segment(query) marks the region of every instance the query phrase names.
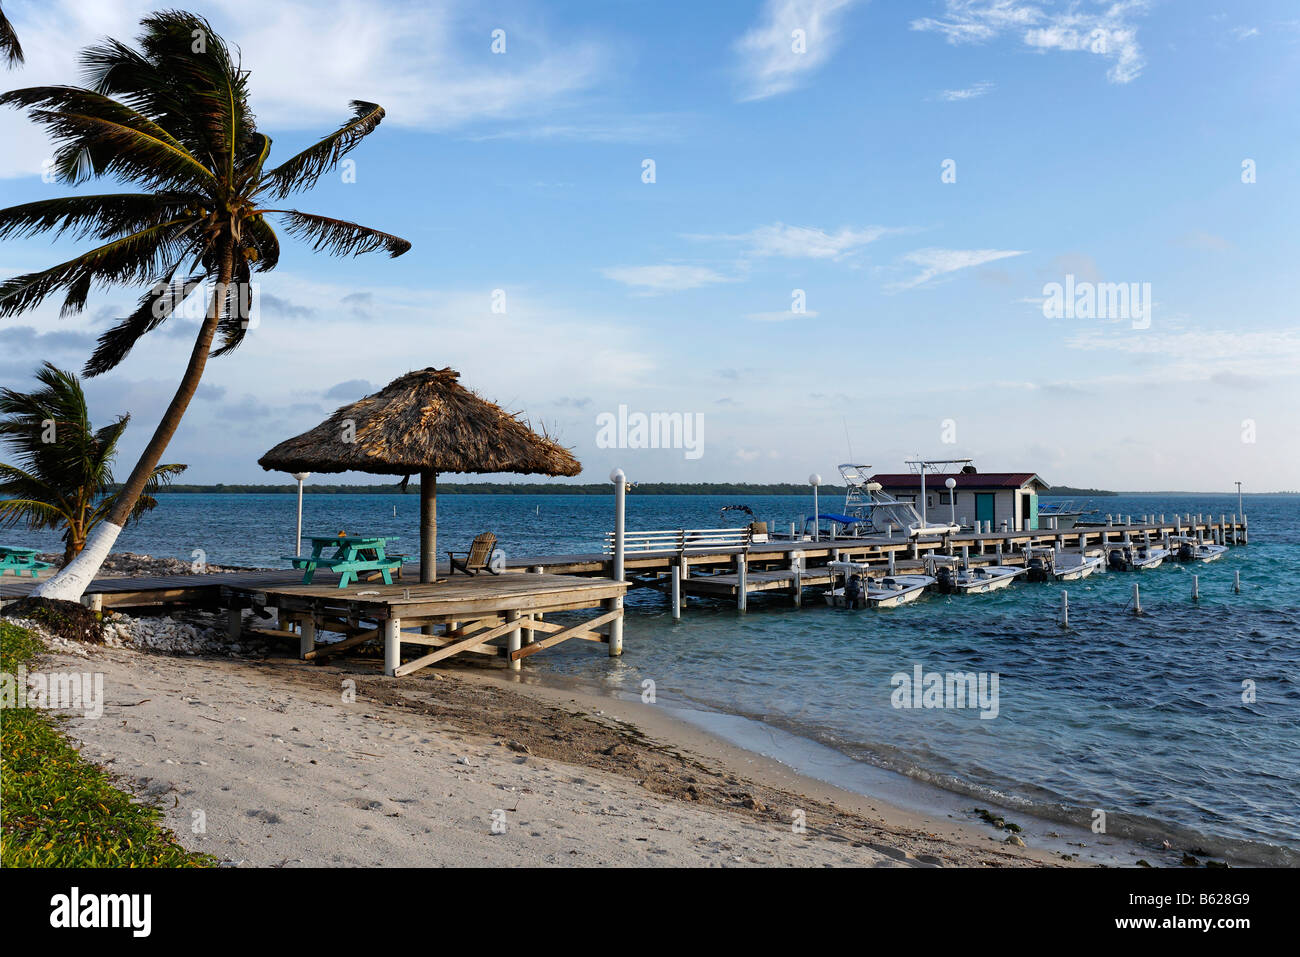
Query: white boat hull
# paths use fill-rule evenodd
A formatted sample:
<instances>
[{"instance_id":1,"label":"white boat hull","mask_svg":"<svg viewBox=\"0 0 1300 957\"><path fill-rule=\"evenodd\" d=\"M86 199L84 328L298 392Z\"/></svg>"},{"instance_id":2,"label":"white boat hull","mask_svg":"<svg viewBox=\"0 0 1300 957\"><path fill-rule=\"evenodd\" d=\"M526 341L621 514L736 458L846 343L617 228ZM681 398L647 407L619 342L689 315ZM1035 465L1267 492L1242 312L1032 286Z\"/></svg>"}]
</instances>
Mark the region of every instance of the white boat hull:
<instances>
[{"instance_id":1,"label":"white boat hull","mask_svg":"<svg viewBox=\"0 0 1300 957\"><path fill-rule=\"evenodd\" d=\"M917 575L902 575L883 579L879 582L871 582L866 585L862 599L864 605L875 608L893 608L917 600L935 580L929 576ZM845 607L844 588L835 588L825 594L826 602L835 607ZM889 587L888 582L892 582L898 587Z\"/></svg>"},{"instance_id":2,"label":"white boat hull","mask_svg":"<svg viewBox=\"0 0 1300 957\"><path fill-rule=\"evenodd\" d=\"M1058 567L1055 572L1054 577L1059 581L1073 581L1085 578L1097 571L1103 565L1103 559L1099 557L1086 559L1078 565L1062 569Z\"/></svg>"}]
</instances>

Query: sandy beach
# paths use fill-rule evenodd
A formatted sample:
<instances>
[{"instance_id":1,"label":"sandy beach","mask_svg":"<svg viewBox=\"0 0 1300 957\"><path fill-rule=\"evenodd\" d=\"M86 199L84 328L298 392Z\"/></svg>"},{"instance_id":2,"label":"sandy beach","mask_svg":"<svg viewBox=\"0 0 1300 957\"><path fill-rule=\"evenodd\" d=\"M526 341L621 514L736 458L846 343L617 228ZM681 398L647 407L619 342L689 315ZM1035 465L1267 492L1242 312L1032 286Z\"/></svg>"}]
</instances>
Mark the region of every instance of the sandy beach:
<instances>
[{"instance_id":1,"label":"sandy beach","mask_svg":"<svg viewBox=\"0 0 1300 957\"><path fill-rule=\"evenodd\" d=\"M1005 843L1005 834L967 821L927 817L803 778L786 767L720 741L657 708L534 684L514 684L494 671L464 671L396 682L367 671L364 661L320 668L285 659L177 657L122 648L94 648L85 656L52 654L42 670L92 670L104 674L105 703L101 718L70 717L65 726L86 757L110 770L125 788L163 807L166 822L184 846L238 866L536 865L551 866L997 866L1072 865L1060 852Z\"/></svg>"}]
</instances>

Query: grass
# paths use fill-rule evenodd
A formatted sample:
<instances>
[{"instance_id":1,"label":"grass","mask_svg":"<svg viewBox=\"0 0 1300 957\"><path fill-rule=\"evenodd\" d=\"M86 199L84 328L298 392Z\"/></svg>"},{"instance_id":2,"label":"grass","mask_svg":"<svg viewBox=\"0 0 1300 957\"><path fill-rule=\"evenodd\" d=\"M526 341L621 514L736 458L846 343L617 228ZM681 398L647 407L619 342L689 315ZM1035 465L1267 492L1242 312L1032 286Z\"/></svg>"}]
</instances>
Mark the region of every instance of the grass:
<instances>
[{"instance_id":1,"label":"grass","mask_svg":"<svg viewBox=\"0 0 1300 957\"><path fill-rule=\"evenodd\" d=\"M176 842L173 832L159 824L160 812L114 787L103 770L84 760L57 726L58 719L51 713L29 708L0 709L0 867L211 867L217 862L211 856L187 851ZM28 631L0 620L0 670L13 676L21 664L32 670L34 658L46 649L40 639Z\"/></svg>"}]
</instances>

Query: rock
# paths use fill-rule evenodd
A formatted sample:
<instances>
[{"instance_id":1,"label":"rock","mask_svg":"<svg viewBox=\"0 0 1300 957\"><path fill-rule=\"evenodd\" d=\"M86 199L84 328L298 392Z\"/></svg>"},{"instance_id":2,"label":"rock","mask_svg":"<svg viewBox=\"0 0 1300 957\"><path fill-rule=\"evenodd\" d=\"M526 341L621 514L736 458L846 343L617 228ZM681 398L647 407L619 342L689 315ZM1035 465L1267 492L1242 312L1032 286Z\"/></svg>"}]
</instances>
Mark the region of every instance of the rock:
<instances>
[{"instance_id":1,"label":"rock","mask_svg":"<svg viewBox=\"0 0 1300 957\"><path fill-rule=\"evenodd\" d=\"M1002 843L1019 847L1025 847L1026 845L1023 839L1021 839L1017 834L1009 834Z\"/></svg>"},{"instance_id":2,"label":"rock","mask_svg":"<svg viewBox=\"0 0 1300 957\"><path fill-rule=\"evenodd\" d=\"M516 740L511 739L507 743L507 748L512 751L523 754L532 754L528 746Z\"/></svg>"}]
</instances>

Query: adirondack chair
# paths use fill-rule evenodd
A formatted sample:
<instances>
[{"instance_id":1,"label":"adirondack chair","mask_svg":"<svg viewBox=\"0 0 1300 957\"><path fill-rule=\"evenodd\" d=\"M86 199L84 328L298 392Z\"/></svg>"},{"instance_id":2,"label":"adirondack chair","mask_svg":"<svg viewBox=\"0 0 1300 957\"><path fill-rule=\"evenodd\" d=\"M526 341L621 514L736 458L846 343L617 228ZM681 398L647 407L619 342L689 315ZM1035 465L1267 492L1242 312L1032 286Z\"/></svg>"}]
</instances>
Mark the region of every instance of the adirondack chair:
<instances>
[{"instance_id":1,"label":"adirondack chair","mask_svg":"<svg viewBox=\"0 0 1300 957\"><path fill-rule=\"evenodd\" d=\"M476 575L478 571L485 570L492 574L499 574L490 565L492 555L496 542L496 536L489 532L484 532L475 537L468 552L447 552L452 575L458 569L470 576Z\"/></svg>"}]
</instances>

